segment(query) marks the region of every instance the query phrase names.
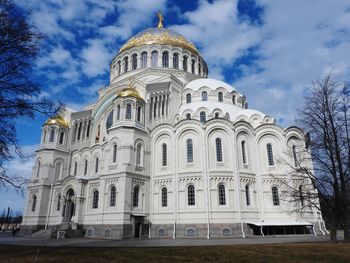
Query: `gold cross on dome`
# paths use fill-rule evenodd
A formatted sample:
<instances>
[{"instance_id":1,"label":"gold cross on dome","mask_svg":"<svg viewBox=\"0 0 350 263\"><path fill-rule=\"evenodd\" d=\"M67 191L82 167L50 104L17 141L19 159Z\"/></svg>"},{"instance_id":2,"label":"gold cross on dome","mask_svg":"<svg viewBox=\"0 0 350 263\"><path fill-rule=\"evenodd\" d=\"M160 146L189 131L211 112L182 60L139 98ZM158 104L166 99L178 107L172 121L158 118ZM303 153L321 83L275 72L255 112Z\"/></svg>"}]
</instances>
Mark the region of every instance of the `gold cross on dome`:
<instances>
[{"instance_id":1,"label":"gold cross on dome","mask_svg":"<svg viewBox=\"0 0 350 263\"><path fill-rule=\"evenodd\" d=\"M157 14L159 20L158 24L158 28L163 28L163 22L164 18L161 12L159 11Z\"/></svg>"}]
</instances>

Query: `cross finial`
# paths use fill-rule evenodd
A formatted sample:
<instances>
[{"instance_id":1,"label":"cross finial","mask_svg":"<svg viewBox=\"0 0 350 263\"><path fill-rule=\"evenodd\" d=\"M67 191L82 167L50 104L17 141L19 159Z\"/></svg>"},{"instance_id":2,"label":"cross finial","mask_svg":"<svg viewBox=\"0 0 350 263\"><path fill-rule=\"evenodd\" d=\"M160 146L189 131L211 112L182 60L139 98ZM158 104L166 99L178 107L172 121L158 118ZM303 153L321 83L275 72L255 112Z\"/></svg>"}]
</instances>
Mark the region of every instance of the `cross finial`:
<instances>
[{"instance_id":1,"label":"cross finial","mask_svg":"<svg viewBox=\"0 0 350 263\"><path fill-rule=\"evenodd\" d=\"M164 18L161 12L159 11L157 14L159 20L158 24L158 28L163 28L163 22Z\"/></svg>"}]
</instances>

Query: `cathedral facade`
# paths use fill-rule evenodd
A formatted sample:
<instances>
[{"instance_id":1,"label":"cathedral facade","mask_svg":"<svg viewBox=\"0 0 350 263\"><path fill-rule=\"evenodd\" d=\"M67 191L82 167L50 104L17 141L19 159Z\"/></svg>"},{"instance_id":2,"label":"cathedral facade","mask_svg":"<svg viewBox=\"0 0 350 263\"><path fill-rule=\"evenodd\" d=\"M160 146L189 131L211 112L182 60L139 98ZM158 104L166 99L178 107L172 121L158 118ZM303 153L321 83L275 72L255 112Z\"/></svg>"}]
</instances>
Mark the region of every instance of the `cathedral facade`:
<instances>
[{"instance_id":1,"label":"cathedral facade","mask_svg":"<svg viewBox=\"0 0 350 263\"><path fill-rule=\"evenodd\" d=\"M295 163L298 149L307 147L305 134L296 127L282 128L276 124L275 119L257 110L248 109L247 98L232 86L219 80L209 79L207 65L196 47L180 34L165 28L160 23L157 28L146 29L128 40L121 48L110 64L110 85L99 90L96 103L86 106L83 111L75 112L66 108L43 125L41 143L36 152L36 160L28 189L22 227L30 232L42 229L81 229L85 237L112 238L144 237L155 238L202 238L243 237L251 235L323 233L325 229L321 214L311 207L298 211L284 196L284 184L291 181L289 167L282 164L281 159ZM293 155L287 154L292 149Z\"/></svg>"}]
</instances>

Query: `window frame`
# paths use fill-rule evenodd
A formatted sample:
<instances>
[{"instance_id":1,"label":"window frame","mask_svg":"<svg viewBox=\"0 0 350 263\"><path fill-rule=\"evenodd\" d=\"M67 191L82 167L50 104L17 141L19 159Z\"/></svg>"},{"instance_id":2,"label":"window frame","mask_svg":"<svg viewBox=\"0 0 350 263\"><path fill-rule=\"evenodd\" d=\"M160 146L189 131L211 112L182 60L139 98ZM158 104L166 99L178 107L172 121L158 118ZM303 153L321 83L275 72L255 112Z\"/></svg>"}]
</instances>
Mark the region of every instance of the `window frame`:
<instances>
[{"instance_id":1,"label":"window frame","mask_svg":"<svg viewBox=\"0 0 350 263\"><path fill-rule=\"evenodd\" d=\"M187 186L187 205L190 206L195 206L196 204L195 192L195 188L194 185L191 184Z\"/></svg>"},{"instance_id":2,"label":"window frame","mask_svg":"<svg viewBox=\"0 0 350 263\"><path fill-rule=\"evenodd\" d=\"M99 197L99 192L98 190L94 190L93 192L92 205L92 209L98 209Z\"/></svg>"},{"instance_id":3,"label":"window frame","mask_svg":"<svg viewBox=\"0 0 350 263\"><path fill-rule=\"evenodd\" d=\"M273 207L274 206L280 206L280 201L279 197L278 188L275 186L271 188L272 194Z\"/></svg>"},{"instance_id":4,"label":"window frame","mask_svg":"<svg viewBox=\"0 0 350 263\"><path fill-rule=\"evenodd\" d=\"M168 205L168 194L166 186L165 188L164 186L161 190L161 206L163 207L167 207Z\"/></svg>"},{"instance_id":5,"label":"window frame","mask_svg":"<svg viewBox=\"0 0 350 263\"><path fill-rule=\"evenodd\" d=\"M225 185L221 183L221 184L218 185L218 194L219 206L226 206L226 189Z\"/></svg>"},{"instance_id":6,"label":"window frame","mask_svg":"<svg viewBox=\"0 0 350 263\"><path fill-rule=\"evenodd\" d=\"M215 141L216 157L216 161L219 162L223 162L223 151L222 142L221 138L216 138Z\"/></svg>"},{"instance_id":7,"label":"window frame","mask_svg":"<svg viewBox=\"0 0 350 263\"><path fill-rule=\"evenodd\" d=\"M113 185L110 189L110 203L109 201L110 207L115 207L116 205L116 187Z\"/></svg>"},{"instance_id":8,"label":"window frame","mask_svg":"<svg viewBox=\"0 0 350 263\"><path fill-rule=\"evenodd\" d=\"M190 138L189 137L186 141L186 147L187 159L187 163L193 163L194 158L193 157L193 140Z\"/></svg>"},{"instance_id":9,"label":"window frame","mask_svg":"<svg viewBox=\"0 0 350 263\"><path fill-rule=\"evenodd\" d=\"M273 150L272 145L273 144L269 143L267 144L266 145L267 154L268 164L270 166L274 166Z\"/></svg>"}]
</instances>

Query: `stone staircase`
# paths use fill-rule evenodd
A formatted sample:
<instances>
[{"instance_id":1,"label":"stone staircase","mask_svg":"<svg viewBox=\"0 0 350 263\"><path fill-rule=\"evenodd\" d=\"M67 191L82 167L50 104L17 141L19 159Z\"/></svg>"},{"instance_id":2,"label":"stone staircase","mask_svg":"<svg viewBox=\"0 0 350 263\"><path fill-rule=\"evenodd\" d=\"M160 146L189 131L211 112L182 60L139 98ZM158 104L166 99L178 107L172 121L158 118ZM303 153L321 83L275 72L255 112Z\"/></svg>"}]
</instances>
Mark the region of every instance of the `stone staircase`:
<instances>
[{"instance_id":1,"label":"stone staircase","mask_svg":"<svg viewBox=\"0 0 350 263\"><path fill-rule=\"evenodd\" d=\"M56 238L66 238L79 237L83 237L84 235L84 231L81 227L76 224L69 222L63 222L55 228Z\"/></svg>"},{"instance_id":2,"label":"stone staircase","mask_svg":"<svg viewBox=\"0 0 350 263\"><path fill-rule=\"evenodd\" d=\"M52 229L44 229L40 230L36 232L31 235L32 237L43 238L51 238L53 233L52 234Z\"/></svg>"}]
</instances>

